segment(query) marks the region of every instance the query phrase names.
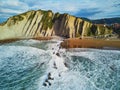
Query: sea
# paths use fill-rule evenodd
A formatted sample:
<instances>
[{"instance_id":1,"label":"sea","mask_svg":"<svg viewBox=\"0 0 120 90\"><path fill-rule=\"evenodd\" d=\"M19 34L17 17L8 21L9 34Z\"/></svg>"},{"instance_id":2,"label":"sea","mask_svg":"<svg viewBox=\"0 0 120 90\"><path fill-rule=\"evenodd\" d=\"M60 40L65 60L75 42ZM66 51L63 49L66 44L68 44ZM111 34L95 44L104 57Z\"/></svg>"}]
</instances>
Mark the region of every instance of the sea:
<instances>
[{"instance_id":1,"label":"sea","mask_svg":"<svg viewBox=\"0 0 120 90\"><path fill-rule=\"evenodd\" d=\"M45 41L34 40L30 39L31 40L21 40L9 43L1 44L0 45L0 90L120 90L120 50L113 50L95 49L85 48L67 49L61 48L60 45L61 41L56 39Z\"/></svg>"}]
</instances>

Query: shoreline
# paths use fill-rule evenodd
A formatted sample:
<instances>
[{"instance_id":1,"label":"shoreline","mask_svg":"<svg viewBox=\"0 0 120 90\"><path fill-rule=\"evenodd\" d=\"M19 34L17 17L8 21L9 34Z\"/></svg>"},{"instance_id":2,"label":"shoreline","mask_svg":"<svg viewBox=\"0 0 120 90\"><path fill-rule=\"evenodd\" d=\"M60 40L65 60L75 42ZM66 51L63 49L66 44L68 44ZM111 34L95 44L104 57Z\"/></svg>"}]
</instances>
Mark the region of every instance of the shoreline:
<instances>
[{"instance_id":1,"label":"shoreline","mask_svg":"<svg viewBox=\"0 0 120 90\"><path fill-rule=\"evenodd\" d=\"M111 49L114 49L119 50L120 48L120 40L110 40L96 39L86 39L72 38L68 38L70 39L66 39L61 43L61 47L63 48L67 48L65 49L70 48L87 48L102 49L109 49L107 50Z\"/></svg>"},{"instance_id":2,"label":"shoreline","mask_svg":"<svg viewBox=\"0 0 120 90\"><path fill-rule=\"evenodd\" d=\"M36 40L51 40L53 38L51 37L37 37L33 38L12 38L8 39L0 40L0 44L2 44L9 43L21 40L27 40L31 39Z\"/></svg>"},{"instance_id":3,"label":"shoreline","mask_svg":"<svg viewBox=\"0 0 120 90\"><path fill-rule=\"evenodd\" d=\"M88 39L74 38L70 38L66 39L62 37L56 36L52 36L54 37L42 37L28 38L14 38L2 40L0 40L0 44L10 43L21 40L29 40L30 39L37 40L41 41L39 40L45 40L45 41L54 39L64 41L60 43L60 47L63 48L69 49L70 48L88 48L99 49L114 50L120 50L120 40L116 39L117 40L107 40L99 39L95 39L91 38L93 39Z\"/></svg>"}]
</instances>

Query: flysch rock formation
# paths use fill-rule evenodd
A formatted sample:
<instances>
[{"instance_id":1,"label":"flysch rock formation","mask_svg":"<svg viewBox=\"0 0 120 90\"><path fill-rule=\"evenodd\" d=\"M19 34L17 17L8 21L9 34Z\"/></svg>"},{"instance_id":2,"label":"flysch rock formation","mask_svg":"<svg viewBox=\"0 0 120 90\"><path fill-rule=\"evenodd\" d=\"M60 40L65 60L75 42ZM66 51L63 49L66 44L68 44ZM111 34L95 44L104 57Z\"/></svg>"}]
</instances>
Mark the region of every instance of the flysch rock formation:
<instances>
[{"instance_id":1,"label":"flysch rock formation","mask_svg":"<svg viewBox=\"0 0 120 90\"><path fill-rule=\"evenodd\" d=\"M8 39L13 38L29 38L44 37L58 35L56 36L61 36L69 38L80 37L88 37L101 36L112 35L113 33L113 31L111 27L103 25L104 24L94 24L81 18L76 17L68 14L64 14L54 13L50 10L46 11L40 10L35 11L34 10L30 11L23 13L22 14L11 17L5 22L1 24L0 25L0 40Z\"/></svg>"}]
</instances>

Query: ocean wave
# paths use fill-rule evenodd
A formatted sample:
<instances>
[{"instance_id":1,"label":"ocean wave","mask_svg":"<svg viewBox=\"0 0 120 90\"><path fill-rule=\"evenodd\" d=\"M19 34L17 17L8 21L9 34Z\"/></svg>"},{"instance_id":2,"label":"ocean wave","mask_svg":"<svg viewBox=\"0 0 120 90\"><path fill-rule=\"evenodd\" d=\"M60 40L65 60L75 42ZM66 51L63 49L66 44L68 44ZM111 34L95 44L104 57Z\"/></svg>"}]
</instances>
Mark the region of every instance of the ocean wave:
<instances>
[{"instance_id":1,"label":"ocean wave","mask_svg":"<svg viewBox=\"0 0 120 90\"><path fill-rule=\"evenodd\" d=\"M79 49L68 49L70 50L63 49L59 49L59 47L60 41L54 41L41 42L33 40L34 41L28 40L27 42L25 41L20 41L0 46L0 90L52 90L118 90L120 89L119 85L120 79L119 81L120 75L120 51L114 50L110 50L90 49L83 49L85 48ZM39 47L38 49L39 45L41 45L40 48Z\"/></svg>"}]
</instances>

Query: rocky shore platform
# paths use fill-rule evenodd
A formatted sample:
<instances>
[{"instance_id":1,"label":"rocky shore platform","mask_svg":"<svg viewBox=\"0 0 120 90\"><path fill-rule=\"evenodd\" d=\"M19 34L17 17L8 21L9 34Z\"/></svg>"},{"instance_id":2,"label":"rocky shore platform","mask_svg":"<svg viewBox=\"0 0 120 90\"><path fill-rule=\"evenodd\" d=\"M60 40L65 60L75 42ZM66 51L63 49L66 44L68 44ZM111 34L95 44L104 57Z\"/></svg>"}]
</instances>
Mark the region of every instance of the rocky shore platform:
<instances>
[{"instance_id":1,"label":"rocky shore platform","mask_svg":"<svg viewBox=\"0 0 120 90\"><path fill-rule=\"evenodd\" d=\"M107 39L109 40L105 39L107 40L101 39L88 39L74 38L68 38L70 39L66 39L61 43L61 47L64 48L91 48L106 49L120 49L120 40L111 40Z\"/></svg>"},{"instance_id":2,"label":"rocky shore platform","mask_svg":"<svg viewBox=\"0 0 120 90\"><path fill-rule=\"evenodd\" d=\"M31 39L38 40L51 40L53 38L51 37L37 37L35 38L13 38L2 40L0 40L0 44L9 43L20 40L27 40Z\"/></svg>"},{"instance_id":3,"label":"rocky shore platform","mask_svg":"<svg viewBox=\"0 0 120 90\"><path fill-rule=\"evenodd\" d=\"M89 38L86 39L82 38L84 39L78 38L70 38L66 39L61 37L55 36L53 37L43 37L29 38L12 38L10 39L0 40L0 44L9 43L20 40L27 40L31 39L38 40L49 40L53 39L62 40L61 44L60 45L61 48L67 48L65 49L70 48L90 48L105 49L120 49L120 40L118 39L114 40L104 39L97 39L91 38L93 39Z\"/></svg>"}]
</instances>

